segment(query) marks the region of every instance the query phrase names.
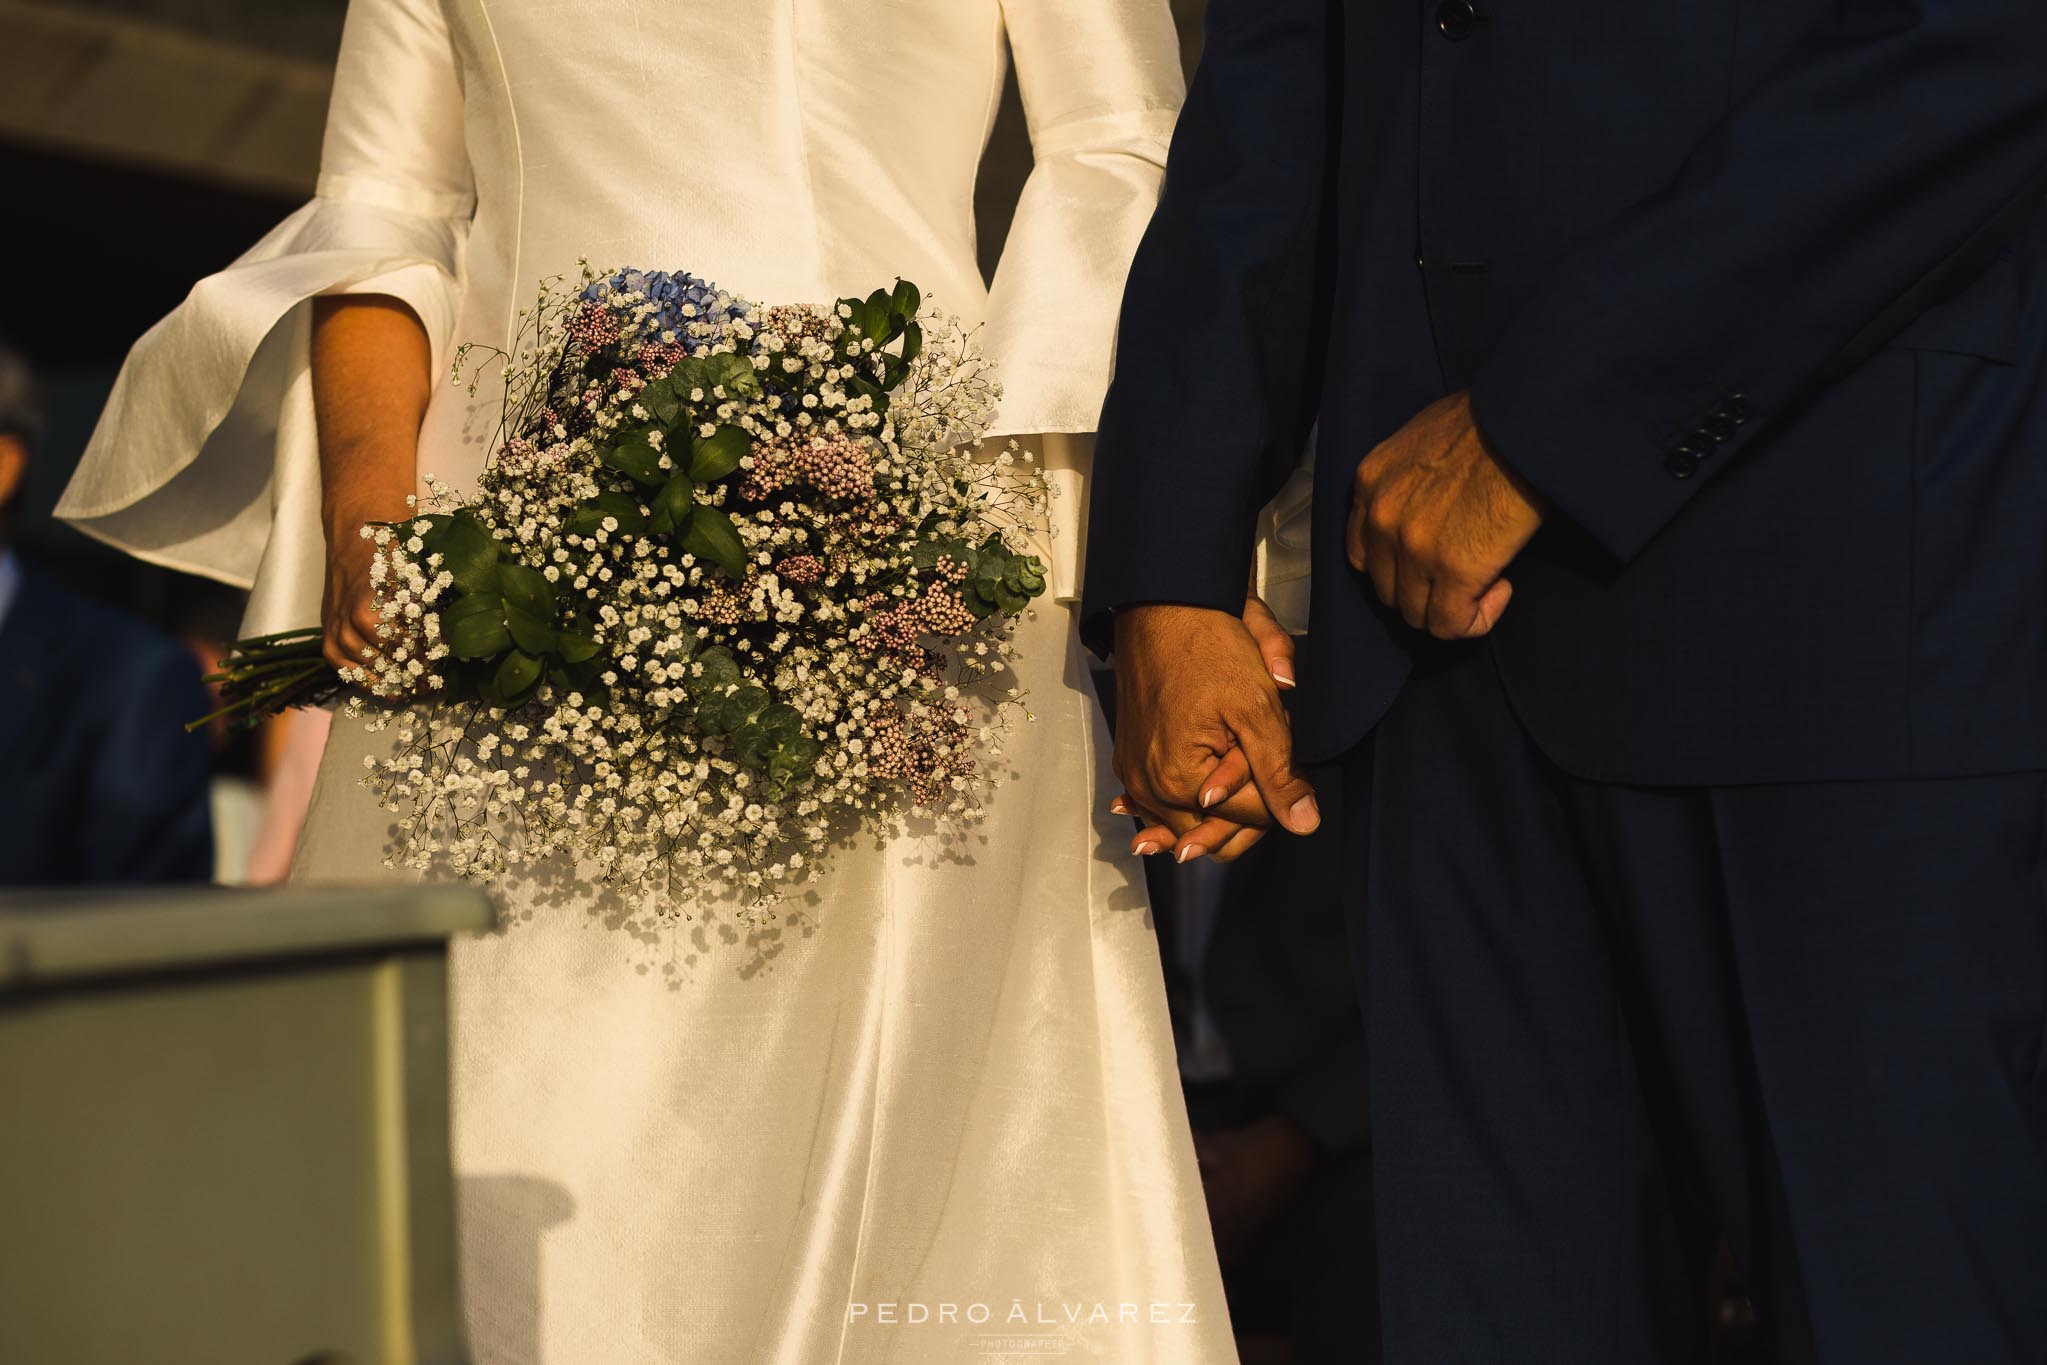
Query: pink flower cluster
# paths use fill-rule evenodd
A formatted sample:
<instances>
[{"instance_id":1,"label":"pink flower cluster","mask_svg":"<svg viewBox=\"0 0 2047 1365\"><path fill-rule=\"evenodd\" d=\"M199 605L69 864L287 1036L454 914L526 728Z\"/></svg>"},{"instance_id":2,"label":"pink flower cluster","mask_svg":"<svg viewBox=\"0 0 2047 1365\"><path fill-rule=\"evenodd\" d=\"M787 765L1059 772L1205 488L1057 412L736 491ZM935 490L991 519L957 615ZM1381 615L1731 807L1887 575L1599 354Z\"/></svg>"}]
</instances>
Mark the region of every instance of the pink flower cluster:
<instances>
[{"instance_id":1,"label":"pink flower cluster","mask_svg":"<svg viewBox=\"0 0 2047 1365\"><path fill-rule=\"evenodd\" d=\"M617 316L612 310L599 304L591 303L583 305L568 322L565 329L570 341L588 353L595 354L616 343L619 338L619 325Z\"/></svg>"},{"instance_id":2,"label":"pink flower cluster","mask_svg":"<svg viewBox=\"0 0 2047 1365\"><path fill-rule=\"evenodd\" d=\"M776 572L785 583L801 586L815 585L825 577L826 568L824 561L815 555L800 554L787 557L776 564Z\"/></svg>"},{"instance_id":3,"label":"pink flower cluster","mask_svg":"<svg viewBox=\"0 0 2047 1365\"><path fill-rule=\"evenodd\" d=\"M956 636L968 634L975 626L975 618L959 595L942 589L933 589L920 596L902 601L889 610L877 612L870 617L869 628L878 647L883 650L906 653L918 648L920 640L928 636Z\"/></svg>"},{"instance_id":4,"label":"pink flower cluster","mask_svg":"<svg viewBox=\"0 0 2047 1365\"><path fill-rule=\"evenodd\" d=\"M975 770L970 731L962 719L955 713L914 716L893 709L881 711L871 722L866 737L868 772L876 778L906 782L915 805L928 808L938 805L955 778L971 777Z\"/></svg>"},{"instance_id":5,"label":"pink flower cluster","mask_svg":"<svg viewBox=\"0 0 2047 1365\"><path fill-rule=\"evenodd\" d=\"M678 342L650 341L643 344L634 355L635 367L643 377L650 381L668 376L681 361L689 355L689 348Z\"/></svg>"},{"instance_id":6,"label":"pink flower cluster","mask_svg":"<svg viewBox=\"0 0 2047 1365\"><path fill-rule=\"evenodd\" d=\"M760 502L789 486L804 485L825 496L850 501L868 501L874 494L873 458L862 444L844 432L777 437L759 442L753 449L751 466L739 491L743 498Z\"/></svg>"},{"instance_id":7,"label":"pink flower cluster","mask_svg":"<svg viewBox=\"0 0 2047 1365\"><path fill-rule=\"evenodd\" d=\"M736 626L751 616L750 601L754 580L750 575L746 582L735 590L719 584L711 584L703 590L699 600L698 618L704 621L723 626Z\"/></svg>"}]
</instances>

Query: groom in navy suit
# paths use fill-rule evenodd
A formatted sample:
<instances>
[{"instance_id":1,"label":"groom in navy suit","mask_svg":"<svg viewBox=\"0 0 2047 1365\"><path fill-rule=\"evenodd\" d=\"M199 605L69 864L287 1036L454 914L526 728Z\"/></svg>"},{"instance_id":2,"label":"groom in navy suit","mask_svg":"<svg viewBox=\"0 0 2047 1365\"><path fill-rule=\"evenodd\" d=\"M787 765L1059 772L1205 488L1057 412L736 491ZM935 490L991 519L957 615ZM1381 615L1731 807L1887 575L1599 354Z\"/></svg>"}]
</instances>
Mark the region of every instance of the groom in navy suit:
<instances>
[{"instance_id":1,"label":"groom in navy suit","mask_svg":"<svg viewBox=\"0 0 2047 1365\"><path fill-rule=\"evenodd\" d=\"M1302 833L1321 818L1296 762L1348 753L1370 817L1348 831L1354 942L1368 1012L1385 1346L1394 1365L1638 1365L1703 1359L1705 1261L1726 1238L1754 1291L1769 1359L1844 1365L2037 1365L2047 1358L2047 80L2047 6L2035 0L1210 0L1208 44L1173 145L1164 198L1133 268L1095 469L1086 627L1119 664L1118 774L1178 853L1232 856L1274 824ZM1255 515L1319 425L1312 638L1291 721L1242 621Z\"/></svg>"}]
</instances>

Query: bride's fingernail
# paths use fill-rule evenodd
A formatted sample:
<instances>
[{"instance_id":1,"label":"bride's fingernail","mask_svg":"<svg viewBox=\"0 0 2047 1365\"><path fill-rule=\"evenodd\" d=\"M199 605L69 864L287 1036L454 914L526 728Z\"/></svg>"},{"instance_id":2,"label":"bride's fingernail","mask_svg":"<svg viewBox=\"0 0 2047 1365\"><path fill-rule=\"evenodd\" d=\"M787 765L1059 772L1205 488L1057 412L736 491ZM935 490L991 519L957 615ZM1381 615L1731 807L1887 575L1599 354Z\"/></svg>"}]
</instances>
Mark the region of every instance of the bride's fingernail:
<instances>
[{"instance_id":1,"label":"bride's fingernail","mask_svg":"<svg viewBox=\"0 0 2047 1365\"><path fill-rule=\"evenodd\" d=\"M1205 809L1213 805L1223 797L1224 789L1218 786L1210 788L1202 792L1199 799L1201 807Z\"/></svg>"},{"instance_id":2,"label":"bride's fingernail","mask_svg":"<svg viewBox=\"0 0 2047 1365\"><path fill-rule=\"evenodd\" d=\"M1156 841L1146 840L1137 844L1133 850L1136 855L1142 857L1148 857L1160 851L1160 846Z\"/></svg>"},{"instance_id":3,"label":"bride's fingernail","mask_svg":"<svg viewBox=\"0 0 2047 1365\"><path fill-rule=\"evenodd\" d=\"M1176 854L1176 861L1182 864L1205 855L1206 850L1197 844L1189 844L1179 850Z\"/></svg>"},{"instance_id":4,"label":"bride's fingernail","mask_svg":"<svg viewBox=\"0 0 2047 1365\"><path fill-rule=\"evenodd\" d=\"M1123 797L1116 797L1110 803L1110 809L1112 813L1120 815L1128 815L1132 812L1129 803Z\"/></svg>"},{"instance_id":5,"label":"bride's fingernail","mask_svg":"<svg viewBox=\"0 0 2047 1365\"><path fill-rule=\"evenodd\" d=\"M1297 685L1291 673L1281 668L1275 667L1270 670L1271 675L1278 686L1284 689L1294 689Z\"/></svg>"}]
</instances>

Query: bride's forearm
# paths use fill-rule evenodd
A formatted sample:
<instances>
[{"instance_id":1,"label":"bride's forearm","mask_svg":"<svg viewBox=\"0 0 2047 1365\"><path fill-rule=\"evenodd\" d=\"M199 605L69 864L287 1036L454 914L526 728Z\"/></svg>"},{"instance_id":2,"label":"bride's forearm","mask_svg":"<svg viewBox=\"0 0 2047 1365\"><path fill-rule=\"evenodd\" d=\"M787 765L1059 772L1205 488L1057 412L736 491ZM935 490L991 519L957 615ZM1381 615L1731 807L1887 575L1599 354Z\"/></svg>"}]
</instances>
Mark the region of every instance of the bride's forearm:
<instances>
[{"instance_id":1,"label":"bride's forearm","mask_svg":"<svg viewBox=\"0 0 2047 1365\"><path fill-rule=\"evenodd\" d=\"M391 296L369 295L316 298L311 344L311 371L319 441L323 520L330 547L356 535L363 523L401 519L416 485L418 435L431 389L431 348L425 330L411 308Z\"/></svg>"}]
</instances>

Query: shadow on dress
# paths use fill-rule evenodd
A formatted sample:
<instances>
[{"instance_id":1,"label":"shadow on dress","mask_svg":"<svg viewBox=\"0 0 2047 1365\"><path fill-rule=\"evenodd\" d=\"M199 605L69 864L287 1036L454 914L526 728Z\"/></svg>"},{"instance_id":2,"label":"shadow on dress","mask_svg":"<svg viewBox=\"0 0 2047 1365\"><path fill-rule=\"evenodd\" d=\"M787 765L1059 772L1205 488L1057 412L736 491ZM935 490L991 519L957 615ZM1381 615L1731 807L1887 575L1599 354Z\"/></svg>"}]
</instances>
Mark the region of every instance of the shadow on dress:
<instances>
[{"instance_id":1,"label":"shadow on dress","mask_svg":"<svg viewBox=\"0 0 2047 1365\"><path fill-rule=\"evenodd\" d=\"M541 1359L542 1326L541 1279L542 1242L547 1231L572 1220L576 1205L566 1186L527 1174L461 1177L458 1182L465 1312L473 1365L533 1365Z\"/></svg>"}]
</instances>

